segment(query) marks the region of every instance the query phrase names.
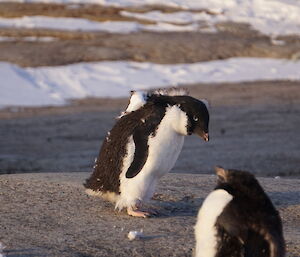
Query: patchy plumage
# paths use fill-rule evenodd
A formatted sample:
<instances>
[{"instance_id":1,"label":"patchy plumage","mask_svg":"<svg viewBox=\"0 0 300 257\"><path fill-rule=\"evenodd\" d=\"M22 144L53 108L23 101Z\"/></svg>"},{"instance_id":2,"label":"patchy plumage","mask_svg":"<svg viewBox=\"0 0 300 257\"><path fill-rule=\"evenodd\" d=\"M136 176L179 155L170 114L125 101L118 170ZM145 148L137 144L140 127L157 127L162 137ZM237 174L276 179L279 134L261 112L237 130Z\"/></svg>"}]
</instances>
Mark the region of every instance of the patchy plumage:
<instances>
[{"instance_id":1,"label":"patchy plumage","mask_svg":"<svg viewBox=\"0 0 300 257\"><path fill-rule=\"evenodd\" d=\"M195 227L196 247L196 257L278 257L282 257L286 254L281 221L279 214L255 177L249 172L233 170L226 170L220 167L216 167L216 172L218 176L218 184L214 191L209 194L199 211L198 216L197 223Z\"/></svg>"},{"instance_id":2,"label":"patchy plumage","mask_svg":"<svg viewBox=\"0 0 300 257\"><path fill-rule=\"evenodd\" d=\"M85 185L88 193L101 196L116 203L116 208L121 209L125 207L130 211L137 209L141 203L151 198L154 192L155 186L158 179L165 174L174 166L182 147L184 140L184 136L196 133L208 142L208 129L209 115L206 105L201 101L186 95L176 95L172 90L172 96L155 92L144 94L133 92L131 100L125 113L119 118L107 137L102 146L93 172L90 178L86 181Z\"/></svg>"}]
</instances>

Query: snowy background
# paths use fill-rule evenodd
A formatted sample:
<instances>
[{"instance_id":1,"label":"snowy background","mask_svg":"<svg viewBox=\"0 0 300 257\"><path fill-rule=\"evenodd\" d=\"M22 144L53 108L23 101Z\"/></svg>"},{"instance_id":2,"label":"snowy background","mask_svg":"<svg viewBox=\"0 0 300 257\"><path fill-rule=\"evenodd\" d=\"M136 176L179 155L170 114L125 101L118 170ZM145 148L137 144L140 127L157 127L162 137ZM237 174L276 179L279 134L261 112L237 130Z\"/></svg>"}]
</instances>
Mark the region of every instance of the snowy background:
<instances>
[{"instance_id":1,"label":"snowy background","mask_svg":"<svg viewBox=\"0 0 300 257\"><path fill-rule=\"evenodd\" d=\"M64 104L69 99L91 97L123 97L128 95L131 90L146 90L144 89L172 86L177 86L183 84L191 84L199 82L207 83L220 82L237 82L261 80L300 80L300 62L293 62L285 60L259 58L234 58L222 61L213 61L201 63L168 65L162 65L150 63L124 62L110 62L84 63L55 67L25 68L21 68L11 64L5 63L0 63L1 91L1 105L20 105L24 106L39 105L57 105Z\"/></svg>"},{"instance_id":2,"label":"snowy background","mask_svg":"<svg viewBox=\"0 0 300 257\"><path fill-rule=\"evenodd\" d=\"M73 99L89 97L126 97L131 89L139 90L160 87L176 86L186 84L201 83L253 81L258 80L300 80L300 50L295 59L280 59L239 57L216 61L180 64L158 64L145 62L117 61L108 61L88 63L79 63L53 67L22 67L4 61L0 63L0 107L17 105L24 106L59 105L67 103L67 99ZM217 33L216 24L223 22L235 22L249 24L252 29L269 37L274 45L284 45L285 41L277 38L281 36L291 36L298 37L300 33L300 1L294 0L228 0L224 1L216 0L196 1L165 0L164 5L179 9L175 12L165 12L154 10L147 12L136 12L129 10L122 10L119 14L124 17L136 18L150 23L140 23L136 21L95 21L82 18L38 16L6 17L0 17L0 29L41 29L61 31L86 31L129 34L144 31L154 31L159 33L188 31L198 33L202 32ZM95 4L124 7L144 5L160 5L162 1L150 0L143 1L133 0L81 0L18 0L9 2L24 3L56 3L69 4L69 8L81 8L80 4ZM22 37L23 41L55 42L58 38L50 37ZM13 36L0 36L0 43L15 41Z\"/></svg>"}]
</instances>

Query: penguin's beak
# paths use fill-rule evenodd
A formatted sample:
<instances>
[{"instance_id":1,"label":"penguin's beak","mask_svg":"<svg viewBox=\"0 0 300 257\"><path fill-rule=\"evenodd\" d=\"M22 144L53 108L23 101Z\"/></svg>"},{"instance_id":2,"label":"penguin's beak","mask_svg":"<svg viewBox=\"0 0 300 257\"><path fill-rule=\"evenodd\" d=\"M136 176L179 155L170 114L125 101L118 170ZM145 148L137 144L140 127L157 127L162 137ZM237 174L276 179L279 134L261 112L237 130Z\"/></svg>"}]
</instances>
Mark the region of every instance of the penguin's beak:
<instances>
[{"instance_id":1,"label":"penguin's beak","mask_svg":"<svg viewBox=\"0 0 300 257\"><path fill-rule=\"evenodd\" d=\"M207 130L207 132L200 128L198 128L196 127L194 131L194 135L195 134L200 137L205 141L208 142L209 140L209 135Z\"/></svg>"},{"instance_id":2,"label":"penguin's beak","mask_svg":"<svg viewBox=\"0 0 300 257\"><path fill-rule=\"evenodd\" d=\"M204 141L208 142L209 140L209 134L207 133L202 134L201 136L204 140Z\"/></svg>"}]
</instances>

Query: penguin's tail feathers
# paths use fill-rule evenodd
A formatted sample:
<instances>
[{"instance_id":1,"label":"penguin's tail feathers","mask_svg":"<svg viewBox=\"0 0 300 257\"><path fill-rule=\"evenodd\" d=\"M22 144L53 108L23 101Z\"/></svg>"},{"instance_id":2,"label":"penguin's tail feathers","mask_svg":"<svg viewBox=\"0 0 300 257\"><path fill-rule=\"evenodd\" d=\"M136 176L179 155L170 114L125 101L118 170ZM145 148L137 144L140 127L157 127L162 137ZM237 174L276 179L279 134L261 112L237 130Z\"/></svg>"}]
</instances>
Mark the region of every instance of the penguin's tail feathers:
<instances>
[{"instance_id":1,"label":"penguin's tail feathers","mask_svg":"<svg viewBox=\"0 0 300 257\"><path fill-rule=\"evenodd\" d=\"M97 191L90 189L86 189L85 191L88 195L93 196L99 197L105 200L110 201L110 202L115 203L119 200L120 196L120 195L114 192L107 192Z\"/></svg>"}]
</instances>

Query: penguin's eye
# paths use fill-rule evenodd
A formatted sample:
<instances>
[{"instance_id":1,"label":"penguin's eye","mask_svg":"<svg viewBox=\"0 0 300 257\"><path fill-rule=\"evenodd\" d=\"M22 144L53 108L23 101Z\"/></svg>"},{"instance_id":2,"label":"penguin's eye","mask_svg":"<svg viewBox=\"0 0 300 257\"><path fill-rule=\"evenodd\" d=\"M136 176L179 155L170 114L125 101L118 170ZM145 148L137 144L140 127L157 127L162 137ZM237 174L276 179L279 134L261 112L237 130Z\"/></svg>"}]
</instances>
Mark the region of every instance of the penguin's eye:
<instances>
[{"instance_id":1,"label":"penguin's eye","mask_svg":"<svg viewBox=\"0 0 300 257\"><path fill-rule=\"evenodd\" d=\"M193 115L193 120L196 121L198 121L198 117L194 116Z\"/></svg>"}]
</instances>

